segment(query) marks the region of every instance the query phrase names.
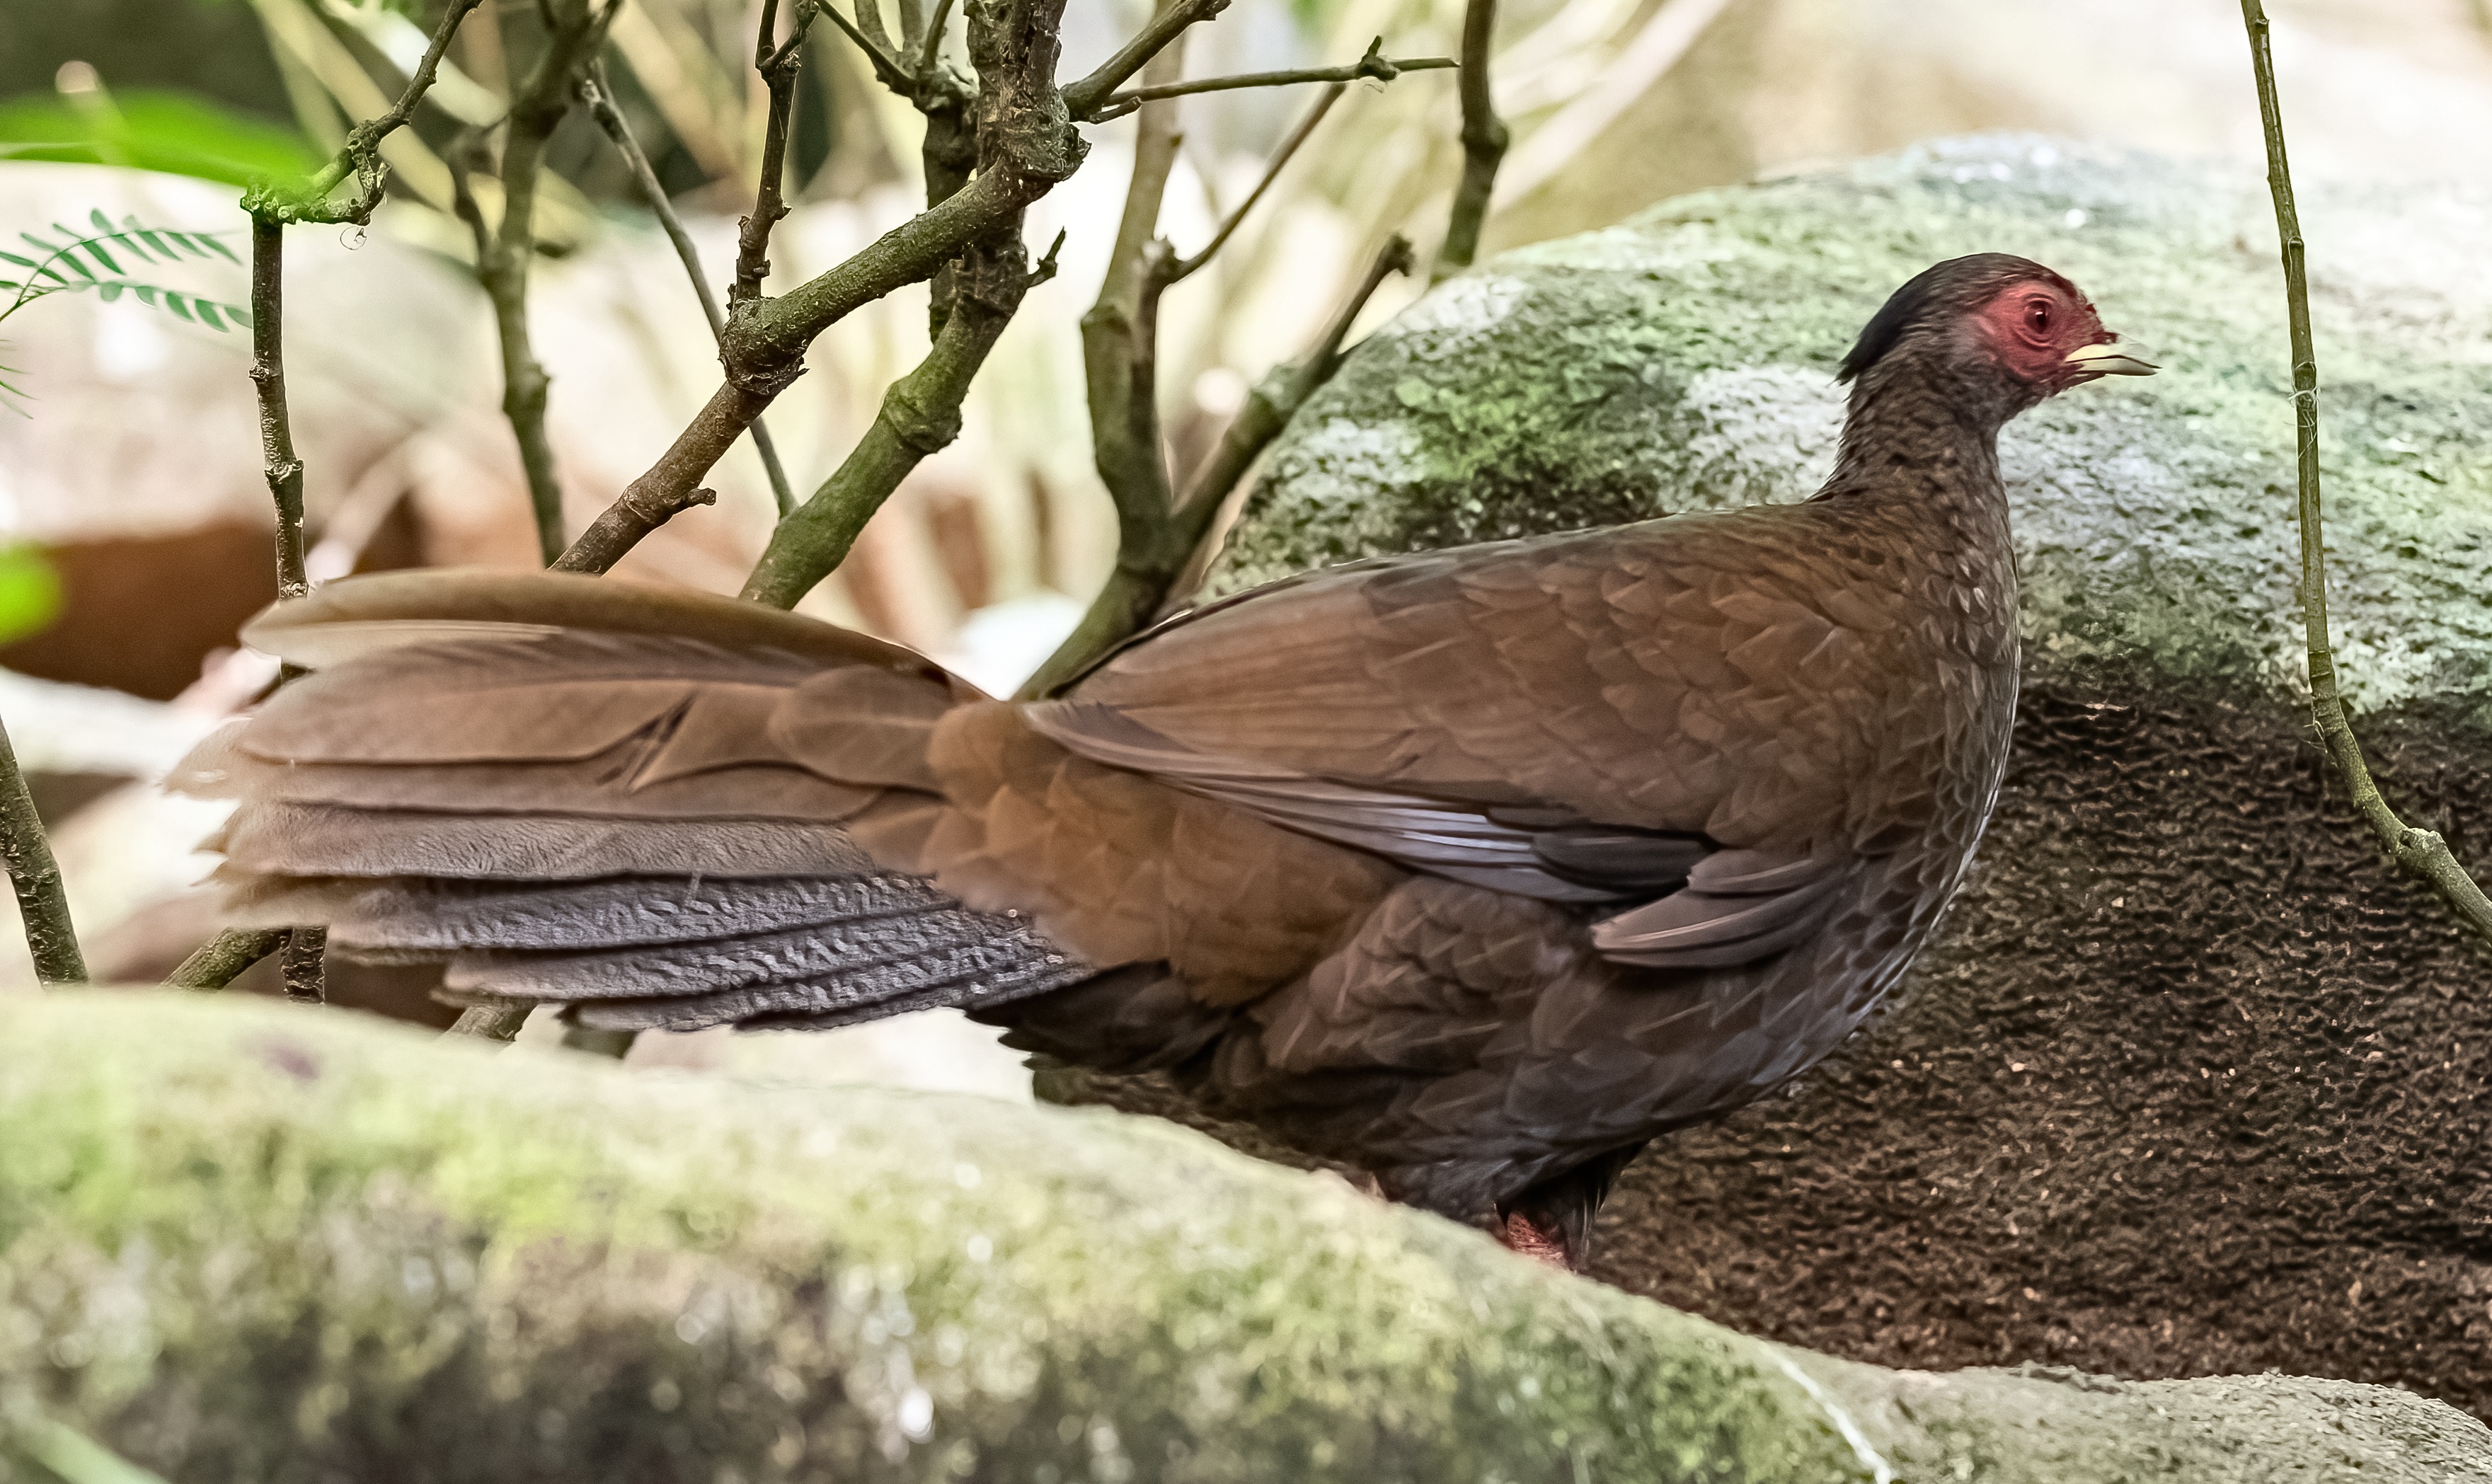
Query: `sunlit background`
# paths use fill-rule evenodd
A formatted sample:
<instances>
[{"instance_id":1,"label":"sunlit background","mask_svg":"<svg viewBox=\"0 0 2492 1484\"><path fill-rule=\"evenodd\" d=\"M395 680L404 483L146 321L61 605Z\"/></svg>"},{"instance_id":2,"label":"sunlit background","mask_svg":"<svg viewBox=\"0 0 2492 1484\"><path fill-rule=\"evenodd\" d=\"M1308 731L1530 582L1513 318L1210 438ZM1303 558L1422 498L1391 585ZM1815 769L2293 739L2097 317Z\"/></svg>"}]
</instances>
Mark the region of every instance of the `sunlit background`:
<instances>
[{"instance_id":1,"label":"sunlit background","mask_svg":"<svg viewBox=\"0 0 2492 1484\"><path fill-rule=\"evenodd\" d=\"M0 323L0 708L53 829L90 963L100 977L157 978L217 927L194 847L218 811L158 794L151 781L265 681L265 665L233 649L236 623L275 595L246 334L151 296L52 295ZM2237 6L2224 0L1508 0L1493 77L1513 134L1487 232L1488 251L1611 224L1662 198L1982 130L2030 131L2261 167ZM534 6L502 0L468 21L416 126L389 146L397 186L371 229L298 227L288 243L287 370L308 484L314 578L418 564L533 565L535 540L500 399L492 335L443 161L461 128L492 122L537 41ZM234 180L312 165L398 92L433 18L422 0L54 0L0 6L0 250L33 257L97 214L242 241ZM1034 246L1065 233L1061 273L1031 294L970 396L965 435L912 475L805 609L919 646L992 690L1008 691L1062 636L1112 558L1112 516L1091 467L1077 320L1094 297L1126 185L1129 122L1091 129L1092 159L1031 213ZM1302 351L1386 235L1400 230L1433 255L1460 161L1452 72L1353 87L1224 252L1164 304L1160 380L1175 460L1200 457L1264 370ZM610 146L583 114L555 135L531 315L552 381L550 427L575 531L652 460L717 382L708 331L681 271ZM2299 172L2311 178L2441 179L2492 188L2492 0L2287 0L2271 5ZM757 168L765 96L750 64L758 0L627 0L607 57L621 104L722 282ZM921 199L915 111L882 90L839 32L818 25L806 63L773 290L824 269L908 216ZM924 1016L868 1036L648 1038L634 1061L1026 1092L1017 1062L958 1022ZM814 346L806 374L768 413L800 499L837 464L927 341L921 288L852 314ZM1452 55L1461 0L1236 0L1187 50L1189 75L1350 62L1380 35L1394 57ZM1162 230L1188 251L1254 186L1268 151L1312 100L1307 89L1193 97ZM711 477L721 498L647 541L617 576L732 592L767 538L771 494L747 444ZM1065 20L1068 75L1103 56L1142 18L1140 5L1073 0ZM248 298L240 266L193 253L138 280L216 306ZM420 1015L422 983L368 972L359 995ZM1367 323L1408 305L1425 274L1376 297ZM16 950L0 952L0 981L31 980Z\"/></svg>"}]
</instances>

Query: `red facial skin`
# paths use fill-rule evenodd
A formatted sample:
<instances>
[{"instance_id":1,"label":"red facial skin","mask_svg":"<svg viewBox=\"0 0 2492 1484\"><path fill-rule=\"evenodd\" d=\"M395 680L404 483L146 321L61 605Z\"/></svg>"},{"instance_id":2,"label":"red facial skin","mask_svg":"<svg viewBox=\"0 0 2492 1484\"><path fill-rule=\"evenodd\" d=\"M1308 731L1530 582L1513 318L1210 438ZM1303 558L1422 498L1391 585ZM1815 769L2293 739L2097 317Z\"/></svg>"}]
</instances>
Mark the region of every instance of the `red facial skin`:
<instances>
[{"instance_id":1,"label":"red facial skin","mask_svg":"<svg viewBox=\"0 0 2492 1484\"><path fill-rule=\"evenodd\" d=\"M2091 304L2063 282L2030 278L2007 286L1973 315L1975 334L2005 373L2049 395L2080 383L2095 379L2099 376L2066 361L2068 354L2086 346L2118 341L2119 336L2105 329Z\"/></svg>"}]
</instances>

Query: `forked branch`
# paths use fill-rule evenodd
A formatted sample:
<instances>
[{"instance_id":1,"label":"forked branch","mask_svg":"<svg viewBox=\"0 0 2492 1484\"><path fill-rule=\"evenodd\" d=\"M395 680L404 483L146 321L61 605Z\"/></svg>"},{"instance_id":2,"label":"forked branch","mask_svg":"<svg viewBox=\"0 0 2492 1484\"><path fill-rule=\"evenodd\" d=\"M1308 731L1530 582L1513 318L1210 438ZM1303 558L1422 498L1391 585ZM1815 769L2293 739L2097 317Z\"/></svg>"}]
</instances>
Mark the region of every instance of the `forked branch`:
<instances>
[{"instance_id":1,"label":"forked branch","mask_svg":"<svg viewBox=\"0 0 2492 1484\"><path fill-rule=\"evenodd\" d=\"M1321 82L1344 84L1365 78L1387 82L1405 72L1452 69L1459 65L1451 58L1388 59L1381 55L1381 38L1378 37L1358 62L1341 67L1265 72L1152 84L1112 94L1083 117L1085 122L1106 122L1132 112L1145 103L1202 93Z\"/></svg>"},{"instance_id":2,"label":"forked branch","mask_svg":"<svg viewBox=\"0 0 2492 1484\"><path fill-rule=\"evenodd\" d=\"M593 115L626 163L684 268L715 340L724 335L725 315L707 280L697 248L604 80L602 64L593 64L581 93ZM783 517L794 506L791 485L765 423L756 417L749 430L771 485L777 513Z\"/></svg>"},{"instance_id":3,"label":"forked branch","mask_svg":"<svg viewBox=\"0 0 2492 1484\"><path fill-rule=\"evenodd\" d=\"M2300 588L2313 720L2325 749L2347 787L2358 813L2402 868L2432 885L2476 934L2492 940L2492 902L2453 856L2441 834L2406 824L2383 799L2348 721L2329 633L2318 433L2317 377L2302 241L2292 188L2269 37L2270 24L2259 0L2242 0L2264 133L2286 286L2297 435L2298 505L2301 566Z\"/></svg>"},{"instance_id":4,"label":"forked branch","mask_svg":"<svg viewBox=\"0 0 2492 1484\"><path fill-rule=\"evenodd\" d=\"M1164 511L1141 539L1121 539L1116 566L1076 629L1018 693L1025 699L1055 695L1166 608L1179 580L1193 566L1224 505L1270 442L1340 367L1349 330L1386 277L1412 270L1413 258L1409 242L1398 235L1390 239L1307 356L1297 363L1276 367L1262 378L1172 508Z\"/></svg>"},{"instance_id":5,"label":"forked branch","mask_svg":"<svg viewBox=\"0 0 2492 1484\"><path fill-rule=\"evenodd\" d=\"M1462 71L1459 84L1465 162L1450 212L1446 237L1432 271L1431 282L1439 282L1472 263L1491 201L1497 173L1510 140L1507 127L1496 114L1492 98L1491 58L1496 17L1496 0L1468 0L1462 43Z\"/></svg>"}]
</instances>

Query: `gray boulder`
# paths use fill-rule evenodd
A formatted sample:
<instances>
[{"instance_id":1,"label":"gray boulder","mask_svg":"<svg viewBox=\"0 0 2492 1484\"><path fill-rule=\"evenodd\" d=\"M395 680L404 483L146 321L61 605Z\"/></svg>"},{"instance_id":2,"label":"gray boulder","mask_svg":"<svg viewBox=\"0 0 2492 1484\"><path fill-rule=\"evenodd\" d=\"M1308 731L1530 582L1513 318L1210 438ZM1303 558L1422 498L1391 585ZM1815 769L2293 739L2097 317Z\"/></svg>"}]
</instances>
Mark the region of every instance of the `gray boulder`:
<instances>
[{"instance_id":1,"label":"gray boulder","mask_svg":"<svg viewBox=\"0 0 2492 1484\"><path fill-rule=\"evenodd\" d=\"M2023 252L2067 273L2164 374L2079 389L2011 425L2002 441L2025 578L2026 683L2014 762L1971 885L1906 986L1836 1056L1765 1104L1658 1144L1631 1169L1603 1224L1600 1276L1744 1330L1886 1366L2060 1363L2143 1378L2281 1370L2391 1382L2492 1411L2491 1012L2484 949L2373 849L2309 738L2301 701L2287 349L2272 220L2261 180L2021 136L1943 142L1843 170L1684 196L1617 228L1519 250L1440 287L1366 343L1287 432L1213 576L1215 592L1352 557L1810 494L1830 464L1842 401L1830 371L1886 292L1932 260L1979 250ZM2492 207L2479 193L2305 190L2324 410L2335 635L2358 727L2392 803L2492 868L2492 280L2479 271ZM1164 1088L1055 1076L1050 1092L1180 1113Z\"/></svg>"},{"instance_id":2,"label":"gray boulder","mask_svg":"<svg viewBox=\"0 0 2492 1484\"><path fill-rule=\"evenodd\" d=\"M1788 1481L1980 1479L2020 1484L2177 1477L2206 1484L2294 1478L2416 1484L2492 1474L2492 1433L2448 1407L2387 1388L2281 1379L2129 1384L2066 1371L1895 1373L1768 1344L1512 1257L1477 1233L1240 1156L1153 1121L949 1097L746 1085L638 1074L572 1054L452 1045L348 1013L142 991L0 997L0 1478L219 1481L826 1480L1245 1481Z\"/></svg>"}]
</instances>

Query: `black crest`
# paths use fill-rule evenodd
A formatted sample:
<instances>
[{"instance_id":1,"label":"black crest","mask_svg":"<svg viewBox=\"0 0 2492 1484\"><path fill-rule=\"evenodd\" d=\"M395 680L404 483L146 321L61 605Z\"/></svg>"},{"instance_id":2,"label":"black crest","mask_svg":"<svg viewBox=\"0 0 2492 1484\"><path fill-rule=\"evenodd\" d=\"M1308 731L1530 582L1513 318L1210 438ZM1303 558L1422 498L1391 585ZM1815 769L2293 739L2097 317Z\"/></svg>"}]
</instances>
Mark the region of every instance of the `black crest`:
<instances>
[{"instance_id":1,"label":"black crest","mask_svg":"<svg viewBox=\"0 0 2492 1484\"><path fill-rule=\"evenodd\" d=\"M1951 313L1971 307L1996 288L2020 279L2038 278L2076 291L2059 274L2032 260L2010 254L1994 252L1968 255L1936 263L1901 285L1873 316L1837 371L1837 381L1848 382L1857 378L1885 354L1912 325L1935 314Z\"/></svg>"}]
</instances>

